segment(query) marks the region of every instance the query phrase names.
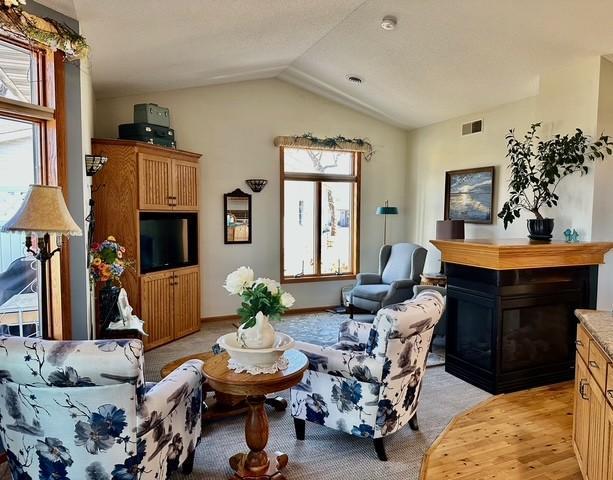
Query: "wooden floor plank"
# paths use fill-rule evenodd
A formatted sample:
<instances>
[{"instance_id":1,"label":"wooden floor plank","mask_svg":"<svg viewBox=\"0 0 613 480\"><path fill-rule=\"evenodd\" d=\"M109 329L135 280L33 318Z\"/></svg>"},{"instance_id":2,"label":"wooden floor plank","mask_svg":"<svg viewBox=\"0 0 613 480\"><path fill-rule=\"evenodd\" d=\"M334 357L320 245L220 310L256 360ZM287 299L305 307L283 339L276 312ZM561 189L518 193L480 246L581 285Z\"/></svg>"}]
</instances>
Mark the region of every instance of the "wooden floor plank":
<instances>
[{"instance_id":1,"label":"wooden floor plank","mask_svg":"<svg viewBox=\"0 0 613 480\"><path fill-rule=\"evenodd\" d=\"M572 433L573 383L558 384L494 397L456 418L441 435L426 454L422 468L421 480L484 480L488 479L515 480L581 480L580 470L572 448Z\"/></svg>"}]
</instances>

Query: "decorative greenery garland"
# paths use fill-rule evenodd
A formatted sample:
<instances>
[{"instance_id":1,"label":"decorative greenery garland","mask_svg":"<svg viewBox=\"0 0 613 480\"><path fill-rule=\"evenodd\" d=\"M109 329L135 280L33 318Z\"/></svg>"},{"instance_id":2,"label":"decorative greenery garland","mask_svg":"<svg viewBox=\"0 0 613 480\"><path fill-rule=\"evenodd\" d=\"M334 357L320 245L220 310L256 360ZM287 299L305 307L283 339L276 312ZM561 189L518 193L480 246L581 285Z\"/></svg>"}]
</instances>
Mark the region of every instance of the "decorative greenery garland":
<instances>
[{"instance_id":1,"label":"decorative greenery garland","mask_svg":"<svg viewBox=\"0 0 613 480\"><path fill-rule=\"evenodd\" d=\"M360 138L355 138L351 139L339 135L335 137L318 138L313 135L309 132L308 132L300 136L300 138L304 138L309 140L315 145L321 146L327 148L337 149L342 149L344 144L348 143L352 143L356 144L361 147L369 147L372 151L372 146L369 142L365 140Z\"/></svg>"},{"instance_id":2,"label":"decorative greenery garland","mask_svg":"<svg viewBox=\"0 0 613 480\"><path fill-rule=\"evenodd\" d=\"M65 24L56 20L47 17L39 18L24 11L22 6L26 4L25 0L0 0L0 28L9 32L30 42L39 42L55 50L61 50L68 61L86 58L88 54L88 48L85 38Z\"/></svg>"},{"instance_id":3,"label":"decorative greenery garland","mask_svg":"<svg viewBox=\"0 0 613 480\"><path fill-rule=\"evenodd\" d=\"M343 150L359 151L363 153L365 160L370 160L374 152L372 145L367 140L360 138L347 138L340 135L333 137L320 138L315 137L312 133L308 132L302 135L290 136L281 136L275 137L274 142L275 146L290 146L297 147L318 148L332 150L336 149Z\"/></svg>"}]
</instances>

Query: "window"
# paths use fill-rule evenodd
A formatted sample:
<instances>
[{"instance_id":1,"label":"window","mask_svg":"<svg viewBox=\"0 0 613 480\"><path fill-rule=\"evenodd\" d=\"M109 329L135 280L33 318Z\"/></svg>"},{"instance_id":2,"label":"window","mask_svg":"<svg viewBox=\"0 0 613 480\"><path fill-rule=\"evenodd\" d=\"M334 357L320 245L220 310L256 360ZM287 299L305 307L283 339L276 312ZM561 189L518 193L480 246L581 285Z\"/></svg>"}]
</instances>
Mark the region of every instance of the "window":
<instances>
[{"instance_id":1,"label":"window","mask_svg":"<svg viewBox=\"0 0 613 480\"><path fill-rule=\"evenodd\" d=\"M281 197L282 203L282 245L281 252L282 278L284 282L300 282L310 280L330 280L355 277L358 265L360 170L360 154L352 151L322 150L299 148L281 147L282 177Z\"/></svg>"},{"instance_id":2,"label":"window","mask_svg":"<svg viewBox=\"0 0 613 480\"><path fill-rule=\"evenodd\" d=\"M30 184L57 184L57 125L55 105L55 62L53 53L4 37L0 38L0 227L17 211ZM25 251L24 235L0 233L0 333L34 337L40 333L39 294L38 288L40 275L47 274L50 278L50 290L59 298L58 277L39 270L40 263ZM59 337L57 329L49 331ZM52 322L54 306L50 307ZM50 297L50 305L54 299Z\"/></svg>"}]
</instances>

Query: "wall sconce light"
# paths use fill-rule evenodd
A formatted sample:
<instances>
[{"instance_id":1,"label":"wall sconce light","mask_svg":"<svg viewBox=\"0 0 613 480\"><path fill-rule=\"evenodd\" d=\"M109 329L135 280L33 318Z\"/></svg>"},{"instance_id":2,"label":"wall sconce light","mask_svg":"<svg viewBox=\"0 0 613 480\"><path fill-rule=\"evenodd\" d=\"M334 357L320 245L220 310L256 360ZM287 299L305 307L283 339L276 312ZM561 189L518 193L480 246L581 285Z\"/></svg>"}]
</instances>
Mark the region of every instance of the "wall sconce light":
<instances>
[{"instance_id":1,"label":"wall sconce light","mask_svg":"<svg viewBox=\"0 0 613 480\"><path fill-rule=\"evenodd\" d=\"M266 185L268 180L264 179L248 179L245 181L250 188L251 188L253 192L261 192Z\"/></svg>"},{"instance_id":2,"label":"wall sconce light","mask_svg":"<svg viewBox=\"0 0 613 480\"><path fill-rule=\"evenodd\" d=\"M108 157L100 155L92 155L86 154L85 157L86 172L87 176L93 176L101 170L108 161Z\"/></svg>"}]
</instances>

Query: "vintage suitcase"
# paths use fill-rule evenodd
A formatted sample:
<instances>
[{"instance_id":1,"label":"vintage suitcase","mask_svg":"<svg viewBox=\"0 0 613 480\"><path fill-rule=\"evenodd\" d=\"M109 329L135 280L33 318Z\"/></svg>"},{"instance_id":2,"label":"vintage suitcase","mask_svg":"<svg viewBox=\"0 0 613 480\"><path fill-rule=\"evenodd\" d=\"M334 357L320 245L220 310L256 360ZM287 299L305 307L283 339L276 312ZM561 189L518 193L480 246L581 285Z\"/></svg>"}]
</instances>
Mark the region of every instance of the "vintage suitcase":
<instances>
[{"instance_id":1,"label":"vintage suitcase","mask_svg":"<svg viewBox=\"0 0 613 480\"><path fill-rule=\"evenodd\" d=\"M170 127L170 123L169 108L161 107L156 104L150 103L146 103L144 104L134 104L134 123L146 123L166 127Z\"/></svg>"},{"instance_id":2,"label":"vintage suitcase","mask_svg":"<svg viewBox=\"0 0 613 480\"><path fill-rule=\"evenodd\" d=\"M174 148L176 148L176 142L173 128L172 129L146 123L134 123L130 124L123 124L118 127L120 139L136 140L163 146Z\"/></svg>"}]
</instances>

